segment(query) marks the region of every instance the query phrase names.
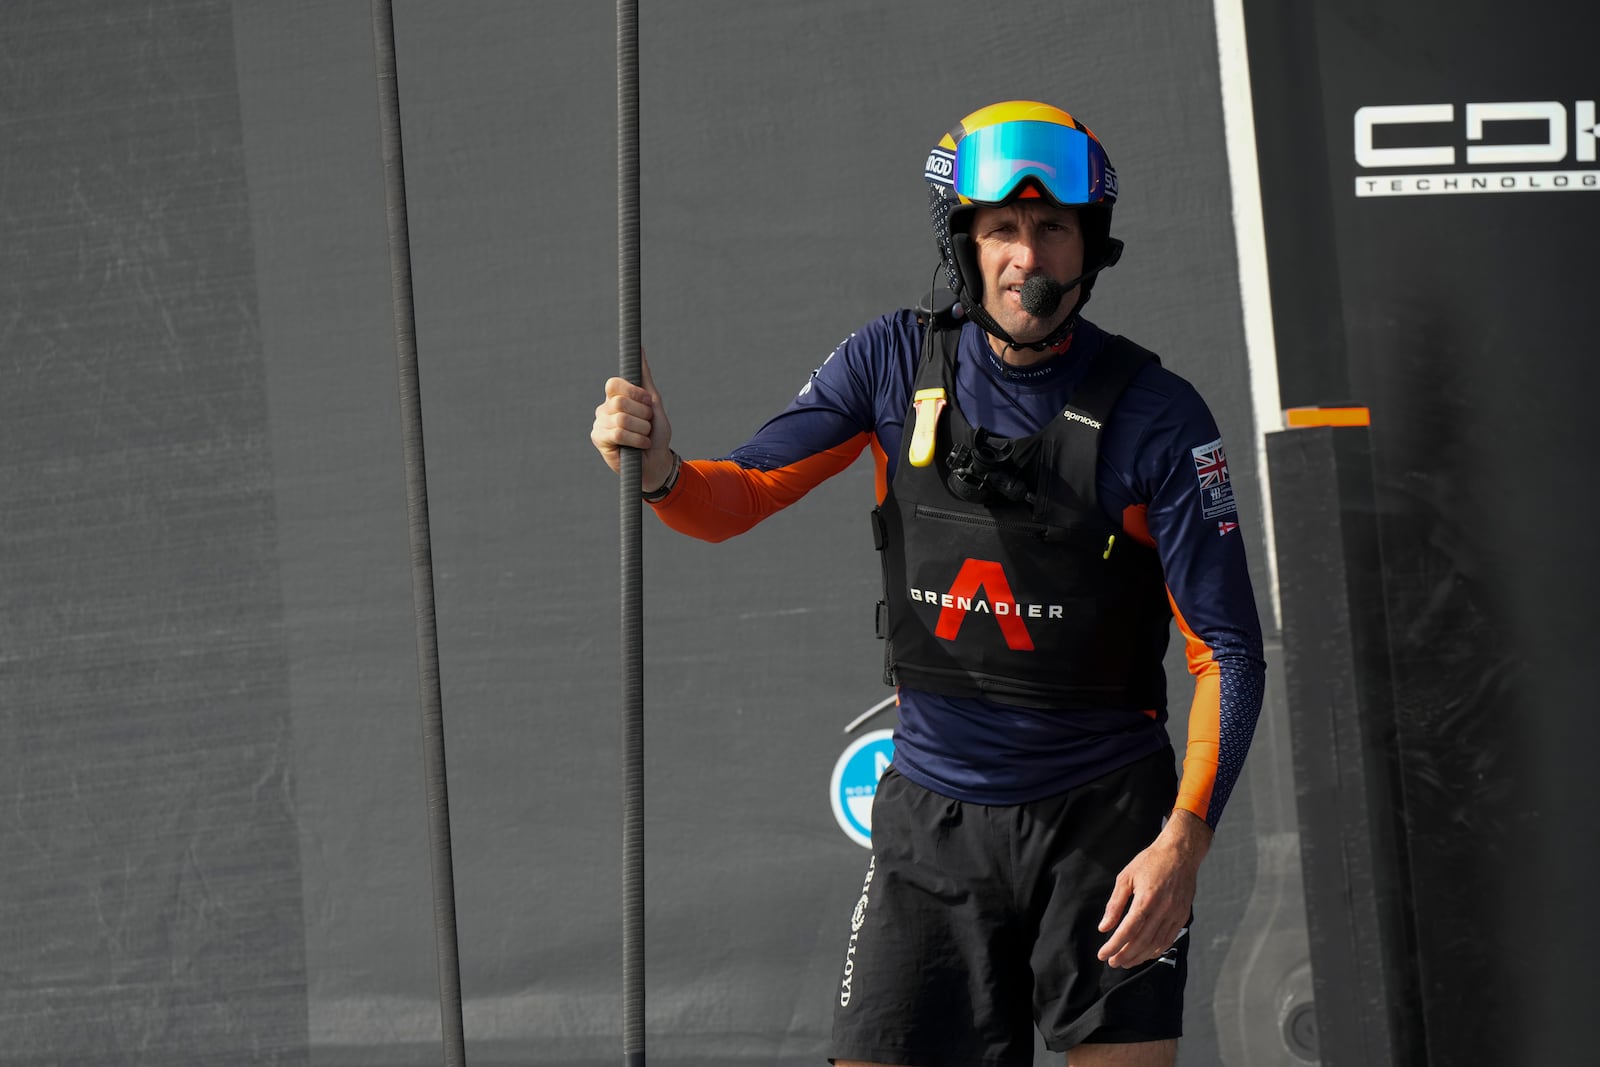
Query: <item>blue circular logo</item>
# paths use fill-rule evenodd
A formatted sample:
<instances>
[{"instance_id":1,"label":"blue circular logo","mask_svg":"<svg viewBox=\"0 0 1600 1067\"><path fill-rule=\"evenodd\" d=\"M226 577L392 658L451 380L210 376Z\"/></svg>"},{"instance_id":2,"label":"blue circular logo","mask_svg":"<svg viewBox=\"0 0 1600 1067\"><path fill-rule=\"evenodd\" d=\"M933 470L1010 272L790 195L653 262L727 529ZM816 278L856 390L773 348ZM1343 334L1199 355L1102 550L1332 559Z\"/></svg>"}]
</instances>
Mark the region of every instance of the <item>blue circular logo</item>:
<instances>
[{"instance_id":1,"label":"blue circular logo","mask_svg":"<svg viewBox=\"0 0 1600 1067\"><path fill-rule=\"evenodd\" d=\"M840 827L849 838L864 847L871 848L871 813L878 782L893 757L893 730L885 729L865 734L850 745L839 758L833 771L830 795L834 815Z\"/></svg>"}]
</instances>

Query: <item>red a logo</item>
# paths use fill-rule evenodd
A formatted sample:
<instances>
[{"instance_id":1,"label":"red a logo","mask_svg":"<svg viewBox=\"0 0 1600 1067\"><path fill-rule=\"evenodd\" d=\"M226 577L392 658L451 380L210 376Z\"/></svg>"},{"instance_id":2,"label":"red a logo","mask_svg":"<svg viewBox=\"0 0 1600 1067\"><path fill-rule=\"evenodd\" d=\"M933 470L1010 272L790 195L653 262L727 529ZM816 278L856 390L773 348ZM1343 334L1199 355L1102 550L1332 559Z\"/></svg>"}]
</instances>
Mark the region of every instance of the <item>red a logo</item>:
<instances>
[{"instance_id":1,"label":"red a logo","mask_svg":"<svg viewBox=\"0 0 1600 1067\"><path fill-rule=\"evenodd\" d=\"M1035 647L1026 626L1018 614L1014 595L1001 565L994 561L966 559L943 603L935 632L938 638L954 641L969 610L990 611L994 614L1008 648L1019 651L1033 651ZM980 589L988 593L987 603L978 596Z\"/></svg>"}]
</instances>

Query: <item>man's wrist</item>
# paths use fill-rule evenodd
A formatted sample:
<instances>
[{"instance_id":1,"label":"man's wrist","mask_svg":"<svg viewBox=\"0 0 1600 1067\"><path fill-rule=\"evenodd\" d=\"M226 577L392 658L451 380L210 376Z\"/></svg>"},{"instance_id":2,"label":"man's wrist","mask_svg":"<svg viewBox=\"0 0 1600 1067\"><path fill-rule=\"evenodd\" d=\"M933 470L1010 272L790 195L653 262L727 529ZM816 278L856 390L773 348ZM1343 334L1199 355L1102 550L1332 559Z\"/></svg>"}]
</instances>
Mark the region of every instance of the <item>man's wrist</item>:
<instances>
[{"instance_id":1,"label":"man's wrist","mask_svg":"<svg viewBox=\"0 0 1600 1067\"><path fill-rule=\"evenodd\" d=\"M1164 833L1170 843L1197 857L1203 857L1209 849L1214 833L1210 825L1198 816L1184 808L1174 808L1170 815Z\"/></svg>"},{"instance_id":2,"label":"man's wrist","mask_svg":"<svg viewBox=\"0 0 1600 1067\"><path fill-rule=\"evenodd\" d=\"M676 485L681 469L681 457L673 450L671 453L672 461L668 474L656 489L642 492L642 500L652 503L658 502L666 498Z\"/></svg>"}]
</instances>

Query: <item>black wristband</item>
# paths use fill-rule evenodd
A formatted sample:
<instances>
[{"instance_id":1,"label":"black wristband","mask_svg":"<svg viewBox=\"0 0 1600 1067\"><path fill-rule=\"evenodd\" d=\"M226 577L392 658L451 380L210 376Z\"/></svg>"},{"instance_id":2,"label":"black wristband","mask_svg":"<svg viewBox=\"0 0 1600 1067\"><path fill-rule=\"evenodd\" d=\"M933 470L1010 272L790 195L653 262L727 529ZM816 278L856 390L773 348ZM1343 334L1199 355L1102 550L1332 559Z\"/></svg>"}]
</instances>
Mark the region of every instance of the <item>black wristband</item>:
<instances>
[{"instance_id":1,"label":"black wristband","mask_svg":"<svg viewBox=\"0 0 1600 1067\"><path fill-rule=\"evenodd\" d=\"M655 503L664 500L671 492L675 486L678 479L681 467L681 458L674 450L673 455L673 465L665 481L655 490L641 493L643 501L650 503Z\"/></svg>"}]
</instances>

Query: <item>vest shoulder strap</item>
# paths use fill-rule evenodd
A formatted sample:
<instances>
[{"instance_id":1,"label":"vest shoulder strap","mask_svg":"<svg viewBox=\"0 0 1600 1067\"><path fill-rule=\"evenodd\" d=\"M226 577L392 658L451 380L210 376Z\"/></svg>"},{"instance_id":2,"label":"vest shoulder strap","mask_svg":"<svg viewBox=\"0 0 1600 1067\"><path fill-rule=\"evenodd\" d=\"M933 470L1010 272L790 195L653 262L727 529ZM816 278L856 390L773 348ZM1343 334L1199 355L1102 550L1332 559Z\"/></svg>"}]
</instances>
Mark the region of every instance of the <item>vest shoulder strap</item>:
<instances>
[{"instance_id":1,"label":"vest shoulder strap","mask_svg":"<svg viewBox=\"0 0 1600 1067\"><path fill-rule=\"evenodd\" d=\"M947 384L945 380L945 369L954 366L963 322L953 313L953 302L932 310L919 306L913 309L917 322L924 329L922 352L918 364L914 389L918 389Z\"/></svg>"},{"instance_id":2,"label":"vest shoulder strap","mask_svg":"<svg viewBox=\"0 0 1600 1067\"><path fill-rule=\"evenodd\" d=\"M1133 378L1151 361L1160 362L1155 354L1120 335L1110 335L1074 392L1063 417L1056 419L1051 433L1067 445L1059 451L1048 451L1044 461L1048 464L1060 463L1058 473L1086 510L1099 516L1097 480L1100 435L1112 409Z\"/></svg>"},{"instance_id":3,"label":"vest shoulder strap","mask_svg":"<svg viewBox=\"0 0 1600 1067\"><path fill-rule=\"evenodd\" d=\"M1148 362L1160 363L1159 356L1121 335L1110 335L1089 372L1073 392L1071 406L1103 424L1120 396Z\"/></svg>"}]
</instances>

